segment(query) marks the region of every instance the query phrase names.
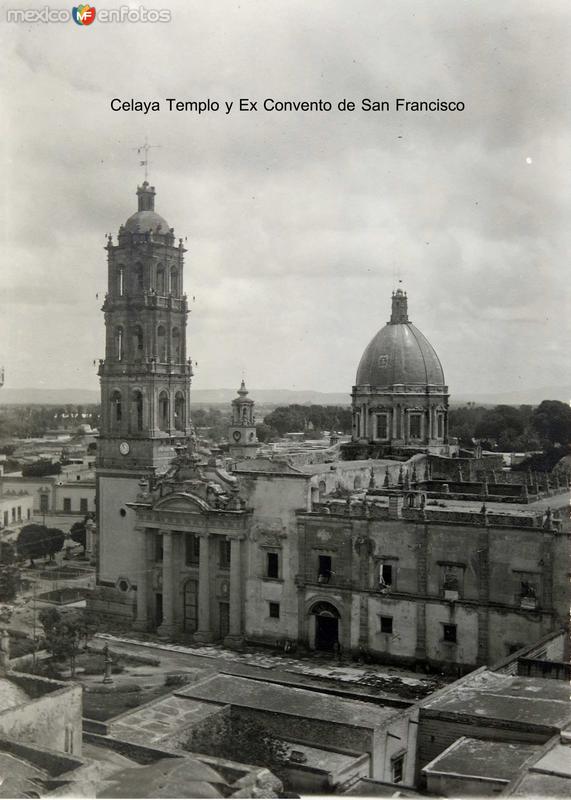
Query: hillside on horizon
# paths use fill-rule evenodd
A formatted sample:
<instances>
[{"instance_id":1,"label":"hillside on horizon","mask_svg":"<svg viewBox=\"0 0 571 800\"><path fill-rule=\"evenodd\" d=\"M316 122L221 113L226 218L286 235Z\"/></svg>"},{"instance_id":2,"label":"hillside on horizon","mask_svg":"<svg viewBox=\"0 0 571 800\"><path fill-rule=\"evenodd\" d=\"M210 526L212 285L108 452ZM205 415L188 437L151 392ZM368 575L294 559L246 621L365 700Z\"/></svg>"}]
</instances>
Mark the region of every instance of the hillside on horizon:
<instances>
[{"instance_id":1,"label":"hillside on horizon","mask_svg":"<svg viewBox=\"0 0 571 800\"><path fill-rule=\"evenodd\" d=\"M91 405L100 403L100 394L98 390L71 388L66 389L24 388L14 388L6 387L0 389L0 405ZM469 401L479 405L521 405L525 404L536 405L547 399L571 403L571 385L533 388L508 392L472 394L451 393L451 405L463 405ZM270 405L310 404L319 405L350 405L350 392L321 392L313 390L265 389L250 389L249 396L261 406ZM191 405L196 406L229 404L237 395L235 389L221 388L191 390Z\"/></svg>"}]
</instances>

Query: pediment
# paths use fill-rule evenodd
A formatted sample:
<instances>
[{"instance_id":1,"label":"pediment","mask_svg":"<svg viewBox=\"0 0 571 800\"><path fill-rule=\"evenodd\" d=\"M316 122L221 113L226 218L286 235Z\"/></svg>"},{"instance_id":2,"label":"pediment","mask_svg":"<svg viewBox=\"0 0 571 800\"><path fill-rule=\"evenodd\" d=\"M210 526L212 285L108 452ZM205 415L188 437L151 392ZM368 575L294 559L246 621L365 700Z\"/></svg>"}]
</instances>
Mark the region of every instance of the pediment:
<instances>
[{"instance_id":1,"label":"pediment","mask_svg":"<svg viewBox=\"0 0 571 800\"><path fill-rule=\"evenodd\" d=\"M210 511L210 506L201 498L195 495L188 493L173 493L158 500L153 506L153 511L166 511L194 513L206 511Z\"/></svg>"}]
</instances>

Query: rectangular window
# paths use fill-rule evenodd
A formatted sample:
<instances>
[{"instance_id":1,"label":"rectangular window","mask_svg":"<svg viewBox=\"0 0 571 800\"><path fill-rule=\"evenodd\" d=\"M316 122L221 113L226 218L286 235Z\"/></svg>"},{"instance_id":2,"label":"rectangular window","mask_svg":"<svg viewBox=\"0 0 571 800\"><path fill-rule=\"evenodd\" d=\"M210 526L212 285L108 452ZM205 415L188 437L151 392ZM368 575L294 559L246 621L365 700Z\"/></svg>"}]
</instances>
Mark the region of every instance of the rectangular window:
<instances>
[{"instance_id":1,"label":"rectangular window","mask_svg":"<svg viewBox=\"0 0 571 800\"><path fill-rule=\"evenodd\" d=\"M322 583L326 583L330 580L332 572L332 560L331 556L327 555L319 555L318 560L318 582Z\"/></svg>"},{"instance_id":2,"label":"rectangular window","mask_svg":"<svg viewBox=\"0 0 571 800\"><path fill-rule=\"evenodd\" d=\"M391 763L392 771L392 783L401 783L403 779L404 771L404 758L405 758L404 754L397 757L393 758Z\"/></svg>"},{"instance_id":3,"label":"rectangular window","mask_svg":"<svg viewBox=\"0 0 571 800\"><path fill-rule=\"evenodd\" d=\"M162 535L157 535L155 538L155 545L154 558L155 562L159 563L163 561L163 542Z\"/></svg>"},{"instance_id":4,"label":"rectangular window","mask_svg":"<svg viewBox=\"0 0 571 800\"><path fill-rule=\"evenodd\" d=\"M9 514L7 510L6 512L5 510L3 520L4 518L4 526L7 526L9 523Z\"/></svg>"},{"instance_id":5,"label":"rectangular window","mask_svg":"<svg viewBox=\"0 0 571 800\"><path fill-rule=\"evenodd\" d=\"M377 414L377 438L382 439L388 439L388 414Z\"/></svg>"},{"instance_id":6,"label":"rectangular window","mask_svg":"<svg viewBox=\"0 0 571 800\"><path fill-rule=\"evenodd\" d=\"M276 602L269 602L269 618L279 619L280 615L280 604Z\"/></svg>"},{"instance_id":7,"label":"rectangular window","mask_svg":"<svg viewBox=\"0 0 571 800\"><path fill-rule=\"evenodd\" d=\"M30 519L31 517L31 511L28 507L27 512L27 519Z\"/></svg>"},{"instance_id":8,"label":"rectangular window","mask_svg":"<svg viewBox=\"0 0 571 800\"><path fill-rule=\"evenodd\" d=\"M444 641L448 642L457 643L457 628L456 624L443 624L443 637Z\"/></svg>"},{"instance_id":9,"label":"rectangular window","mask_svg":"<svg viewBox=\"0 0 571 800\"><path fill-rule=\"evenodd\" d=\"M196 566L199 564L200 552L200 537L195 534L187 534L185 537L185 564L188 566Z\"/></svg>"},{"instance_id":10,"label":"rectangular window","mask_svg":"<svg viewBox=\"0 0 571 800\"><path fill-rule=\"evenodd\" d=\"M17 509L13 508L11 510L12 521L15 521L16 519L16 510Z\"/></svg>"},{"instance_id":11,"label":"rectangular window","mask_svg":"<svg viewBox=\"0 0 571 800\"><path fill-rule=\"evenodd\" d=\"M537 607L538 603L538 583L536 575L521 575L520 577L519 601L522 608L527 608L532 609Z\"/></svg>"},{"instance_id":12,"label":"rectangular window","mask_svg":"<svg viewBox=\"0 0 571 800\"><path fill-rule=\"evenodd\" d=\"M437 417L437 438L442 439L444 435L444 419L443 415L439 414Z\"/></svg>"},{"instance_id":13,"label":"rectangular window","mask_svg":"<svg viewBox=\"0 0 571 800\"><path fill-rule=\"evenodd\" d=\"M421 415L416 413L409 415L409 434L411 439L421 439Z\"/></svg>"},{"instance_id":14,"label":"rectangular window","mask_svg":"<svg viewBox=\"0 0 571 800\"><path fill-rule=\"evenodd\" d=\"M270 578L279 578L279 557L278 553L272 552L267 552L267 563L266 576Z\"/></svg>"},{"instance_id":15,"label":"rectangular window","mask_svg":"<svg viewBox=\"0 0 571 800\"><path fill-rule=\"evenodd\" d=\"M80 498L80 512L85 514L88 513L88 499L86 498Z\"/></svg>"},{"instance_id":16,"label":"rectangular window","mask_svg":"<svg viewBox=\"0 0 571 800\"><path fill-rule=\"evenodd\" d=\"M72 508L71 507L71 498L63 498L63 511L66 512L71 512Z\"/></svg>"},{"instance_id":17,"label":"rectangular window","mask_svg":"<svg viewBox=\"0 0 571 800\"><path fill-rule=\"evenodd\" d=\"M393 618L388 616L380 616L380 632L384 634L393 634Z\"/></svg>"},{"instance_id":18,"label":"rectangular window","mask_svg":"<svg viewBox=\"0 0 571 800\"><path fill-rule=\"evenodd\" d=\"M379 569L379 582L381 586L391 586L393 582L393 568L392 564L386 563L381 563Z\"/></svg>"},{"instance_id":19,"label":"rectangular window","mask_svg":"<svg viewBox=\"0 0 571 800\"><path fill-rule=\"evenodd\" d=\"M221 539L219 543L219 565L220 569L226 570L230 570L231 551L231 547L230 540Z\"/></svg>"},{"instance_id":20,"label":"rectangular window","mask_svg":"<svg viewBox=\"0 0 571 800\"><path fill-rule=\"evenodd\" d=\"M22 513L21 506L18 506L17 511L17 519L20 520L22 519Z\"/></svg>"}]
</instances>

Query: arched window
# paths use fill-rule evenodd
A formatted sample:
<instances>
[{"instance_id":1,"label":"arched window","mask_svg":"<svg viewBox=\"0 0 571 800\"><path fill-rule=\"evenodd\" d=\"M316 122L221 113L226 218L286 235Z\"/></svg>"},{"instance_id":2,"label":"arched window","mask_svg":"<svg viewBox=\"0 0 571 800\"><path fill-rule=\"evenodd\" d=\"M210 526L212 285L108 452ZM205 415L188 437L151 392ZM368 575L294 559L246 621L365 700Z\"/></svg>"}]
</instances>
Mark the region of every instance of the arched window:
<instances>
[{"instance_id":1,"label":"arched window","mask_svg":"<svg viewBox=\"0 0 571 800\"><path fill-rule=\"evenodd\" d=\"M134 288L136 293L142 293L144 288L144 276L143 265L139 262L135 265L134 272Z\"/></svg>"},{"instance_id":2,"label":"arched window","mask_svg":"<svg viewBox=\"0 0 571 800\"><path fill-rule=\"evenodd\" d=\"M135 390L132 394L132 398L131 419L134 432L141 432L143 429L143 396L141 390Z\"/></svg>"},{"instance_id":3,"label":"arched window","mask_svg":"<svg viewBox=\"0 0 571 800\"><path fill-rule=\"evenodd\" d=\"M119 297L124 295L124 265L119 265L117 269L117 293Z\"/></svg>"},{"instance_id":4,"label":"arched window","mask_svg":"<svg viewBox=\"0 0 571 800\"><path fill-rule=\"evenodd\" d=\"M185 429L185 398L183 393L177 391L175 398L174 416L175 428L181 431Z\"/></svg>"},{"instance_id":5,"label":"arched window","mask_svg":"<svg viewBox=\"0 0 571 800\"><path fill-rule=\"evenodd\" d=\"M134 359L139 360L143 359L144 353L144 345L143 330L140 325L135 325L132 332L132 343L133 355Z\"/></svg>"},{"instance_id":6,"label":"arched window","mask_svg":"<svg viewBox=\"0 0 571 800\"><path fill-rule=\"evenodd\" d=\"M247 424L248 422L248 409L245 405L242 410L242 420L243 424Z\"/></svg>"},{"instance_id":7,"label":"arched window","mask_svg":"<svg viewBox=\"0 0 571 800\"><path fill-rule=\"evenodd\" d=\"M172 360L176 363L180 363L181 359L181 341L180 332L178 328L174 328L172 332L172 350L171 354Z\"/></svg>"},{"instance_id":8,"label":"arched window","mask_svg":"<svg viewBox=\"0 0 571 800\"><path fill-rule=\"evenodd\" d=\"M159 395L158 409L159 417L158 421L160 430L166 431L170 428L169 409L169 398L166 391L162 391Z\"/></svg>"},{"instance_id":9,"label":"arched window","mask_svg":"<svg viewBox=\"0 0 571 800\"><path fill-rule=\"evenodd\" d=\"M178 270L173 266L170 273L170 293L175 296L179 296L179 291Z\"/></svg>"},{"instance_id":10,"label":"arched window","mask_svg":"<svg viewBox=\"0 0 571 800\"><path fill-rule=\"evenodd\" d=\"M166 294L165 277L165 270L163 266L159 264L157 268L156 279L156 288L157 294L162 295Z\"/></svg>"},{"instance_id":11,"label":"arched window","mask_svg":"<svg viewBox=\"0 0 571 800\"><path fill-rule=\"evenodd\" d=\"M115 351L116 357L118 361L124 361L124 331L122 326L118 326L115 331Z\"/></svg>"},{"instance_id":12,"label":"arched window","mask_svg":"<svg viewBox=\"0 0 571 800\"><path fill-rule=\"evenodd\" d=\"M157 354L159 362L166 362L167 358L166 332L164 326L160 325L157 330Z\"/></svg>"},{"instance_id":13,"label":"arched window","mask_svg":"<svg viewBox=\"0 0 571 800\"><path fill-rule=\"evenodd\" d=\"M122 418L122 400L121 393L116 389L111 395L110 402L111 400L111 423L113 427L117 427L120 425Z\"/></svg>"}]
</instances>

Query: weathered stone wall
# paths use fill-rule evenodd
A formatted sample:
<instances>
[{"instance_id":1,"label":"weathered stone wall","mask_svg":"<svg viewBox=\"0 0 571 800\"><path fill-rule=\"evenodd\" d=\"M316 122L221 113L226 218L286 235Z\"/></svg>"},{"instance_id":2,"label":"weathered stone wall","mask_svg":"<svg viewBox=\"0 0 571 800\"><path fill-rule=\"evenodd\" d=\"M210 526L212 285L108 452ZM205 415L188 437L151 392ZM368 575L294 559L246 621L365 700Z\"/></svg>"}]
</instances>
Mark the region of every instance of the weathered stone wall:
<instances>
[{"instance_id":1,"label":"weathered stone wall","mask_svg":"<svg viewBox=\"0 0 571 800\"><path fill-rule=\"evenodd\" d=\"M30 694L38 694L28 703L8 709L0 713L0 733L9 738L46 747L50 749L81 755L82 729L82 687L78 684L63 685L58 682L35 678L24 675L14 674L9 676ZM46 693L40 694L43 681Z\"/></svg>"}]
</instances>

